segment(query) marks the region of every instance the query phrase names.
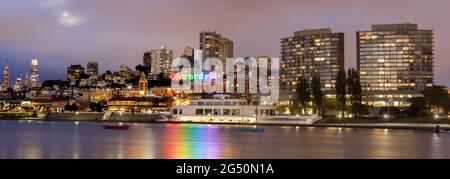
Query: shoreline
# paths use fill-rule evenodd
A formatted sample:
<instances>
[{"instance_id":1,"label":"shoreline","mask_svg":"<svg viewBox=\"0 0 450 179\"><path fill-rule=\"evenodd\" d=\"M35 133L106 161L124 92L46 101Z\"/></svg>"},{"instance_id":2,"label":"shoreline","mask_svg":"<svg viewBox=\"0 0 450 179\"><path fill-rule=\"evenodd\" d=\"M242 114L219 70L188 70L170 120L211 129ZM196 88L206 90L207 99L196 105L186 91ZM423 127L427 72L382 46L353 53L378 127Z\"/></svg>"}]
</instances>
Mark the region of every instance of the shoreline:
<instances>
[{"instance_id":1,"label":"shoreline","mask_svg":"<svg viewBox=\"0 0 450 179\"><path fill-rule=\"evenodd\" d=\"M431 131L435 129L436 125L440 126L441 130L450 131L450 124L436 124L404 123L392 123L382 124L378 123L368 124L354 124L350 123L342 124L332 124L334 123L326 124L274 124L266 123L262 124L250 123L237 123L215 122L192 122L170 121L156 121L158 122L150 121L116 121L94 120L56 120L30 119L23 118L21 119L1 119L0 117L0 121L14 121L37 122L78 122L101 123L122 123L129 124L133 123L144 124L187 124L210 125L218 125L241 126L268 126L291 127L301 127L306 128L310 127L319 128L329 128L352 129L382 129L405 130L414 130Z\"/></svg>"}]
</instances>

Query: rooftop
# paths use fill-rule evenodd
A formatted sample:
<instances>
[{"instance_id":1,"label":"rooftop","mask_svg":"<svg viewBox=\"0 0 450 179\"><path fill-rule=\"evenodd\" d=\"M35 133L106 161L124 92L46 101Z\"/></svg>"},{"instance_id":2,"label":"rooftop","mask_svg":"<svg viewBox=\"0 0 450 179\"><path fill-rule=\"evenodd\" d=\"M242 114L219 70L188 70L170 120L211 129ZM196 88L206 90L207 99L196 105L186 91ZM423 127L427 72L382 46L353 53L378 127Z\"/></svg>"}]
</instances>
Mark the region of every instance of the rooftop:
<instances>
[{"instance_id":1,"label":"rooftop","mask_svg":"<svg viewBox=\"0 0 450 179\"><path fill-rule=\"evenodd\" d=\"M329 28L322 28L320 29L308 29L301 31L294 32L294 36L307 36L314 35L327 34L332 33L331 29Z\"/></svg>"},{"instance_id":2,"label":"rooftop","mask_svg":"<svg viewBox=\"0 0 450 179\"><path fill-rule=\"evenodd\" d=\"M418 26L417 24L405 23L403 24L378 24L372 25L372 30L375 31L403 31L414 30L418 30Z\"/></svg>"}]
</instances>

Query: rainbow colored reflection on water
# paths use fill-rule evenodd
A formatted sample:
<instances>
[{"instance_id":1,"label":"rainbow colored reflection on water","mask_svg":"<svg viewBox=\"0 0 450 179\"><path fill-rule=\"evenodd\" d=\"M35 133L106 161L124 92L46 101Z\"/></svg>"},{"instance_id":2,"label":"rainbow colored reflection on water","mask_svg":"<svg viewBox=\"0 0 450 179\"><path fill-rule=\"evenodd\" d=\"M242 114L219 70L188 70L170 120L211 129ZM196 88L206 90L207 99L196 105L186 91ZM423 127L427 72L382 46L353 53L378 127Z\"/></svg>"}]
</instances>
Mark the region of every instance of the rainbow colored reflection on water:
<instances>
[{"instance_id":1,"label":"rainbow colored reflection on water","mask_svg":"<svg viewBox=\"0 0 450 179\"><path fill-rule=\"evenodd\" d=\"M218 127L188 124L184 125L172 124L166 124L167 132L166 132L163 140L168 143L165 145L164 154L165 158L172 159L183 159L206 158L208 159L213 158L220 158L220 152L221 146L219 133L219 129Z\"/></svg>"}]
</instances>

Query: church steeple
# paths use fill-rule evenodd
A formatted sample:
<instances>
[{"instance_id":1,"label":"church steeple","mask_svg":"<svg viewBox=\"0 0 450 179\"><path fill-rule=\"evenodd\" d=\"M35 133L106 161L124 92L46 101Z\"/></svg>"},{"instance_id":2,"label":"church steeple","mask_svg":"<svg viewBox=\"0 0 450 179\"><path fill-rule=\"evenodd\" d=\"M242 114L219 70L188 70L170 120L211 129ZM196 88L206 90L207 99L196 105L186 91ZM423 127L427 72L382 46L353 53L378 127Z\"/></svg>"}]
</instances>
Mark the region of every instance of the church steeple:
<instances>
[{"instance_id":1,"label":"church steeple","mask_svg":"<svg viewBox=\"0 0 450 179\"><path fill-rule=\"evenodd\" d=\"M141 74L139 82L139 91L144 92L146 94L148 90L148 80L144 72L141 72Z\"/></svg>"}]
</instances>

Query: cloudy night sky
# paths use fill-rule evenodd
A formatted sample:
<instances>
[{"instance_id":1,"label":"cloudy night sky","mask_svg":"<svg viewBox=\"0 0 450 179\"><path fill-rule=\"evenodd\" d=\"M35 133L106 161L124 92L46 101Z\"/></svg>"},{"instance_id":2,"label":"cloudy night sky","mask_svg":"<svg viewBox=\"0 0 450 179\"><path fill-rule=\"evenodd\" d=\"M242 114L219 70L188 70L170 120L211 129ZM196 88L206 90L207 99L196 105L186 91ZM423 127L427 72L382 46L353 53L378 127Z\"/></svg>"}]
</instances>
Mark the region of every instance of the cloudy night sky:
<instances>
[{"instance_id":1,"label":"cloudy night sky","mask_svg":"<svg viewBox=\"0 0 450 179\"><path fill-rule=\"evenodd\" d=\"M421 29L435 29L435 78L438 85L450 85L450 70L446 70L450 63L450 29L449 12L450 1L445 0L297 0L125 0L0 0L0 63L3 69L4 59L9 57L13 81L18 74L29 72L29 64L32 58L39 58L42 80L67 78L65 68L71 64L81 64L85 66L90 59L96 59L100 64L101 73L108 69L117 70L122 63L133 67L142 62L143 51L164 46L174 50L175 56L179 56L186 45L198 48L199 31L217 31L235 42L235 56L263 56L279 57L280 45L280 38L292 35L294 31L308 29L328 27L337 32L344 32L346 42L346 68L355 67L356 61L356 30L370 30L371 24L390 23L418 23Z\"/></svg>"}]
</instances>

